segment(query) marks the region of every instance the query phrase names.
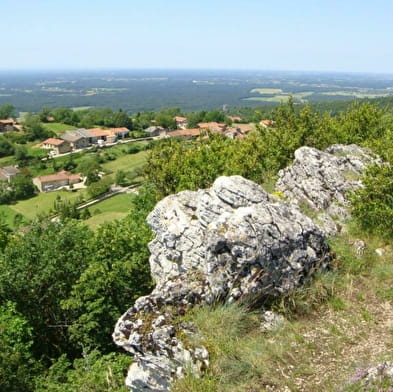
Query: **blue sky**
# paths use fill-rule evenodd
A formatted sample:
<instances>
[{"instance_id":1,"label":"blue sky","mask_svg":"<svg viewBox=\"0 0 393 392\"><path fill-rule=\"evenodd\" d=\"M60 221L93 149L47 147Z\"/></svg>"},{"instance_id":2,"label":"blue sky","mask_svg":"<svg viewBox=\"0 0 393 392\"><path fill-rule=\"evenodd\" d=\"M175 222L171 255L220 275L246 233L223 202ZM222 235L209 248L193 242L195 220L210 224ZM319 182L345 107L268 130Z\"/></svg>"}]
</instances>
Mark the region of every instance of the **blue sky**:
<instances>
[{"instance_id":1,"label":"blue sky","mask_svg":"<svg viewBox=\"0 0 393 392\"><path fill-rule=\"evenodd\" d=\"M201 0L197 1L153 0L0 0L1 28L0 38L1 46L0 69L63 69L126 68L179 68L341 71L393 73L393 1L383 0L283 0L279 1L251 0Z\"/></svg>"}]
</instances>

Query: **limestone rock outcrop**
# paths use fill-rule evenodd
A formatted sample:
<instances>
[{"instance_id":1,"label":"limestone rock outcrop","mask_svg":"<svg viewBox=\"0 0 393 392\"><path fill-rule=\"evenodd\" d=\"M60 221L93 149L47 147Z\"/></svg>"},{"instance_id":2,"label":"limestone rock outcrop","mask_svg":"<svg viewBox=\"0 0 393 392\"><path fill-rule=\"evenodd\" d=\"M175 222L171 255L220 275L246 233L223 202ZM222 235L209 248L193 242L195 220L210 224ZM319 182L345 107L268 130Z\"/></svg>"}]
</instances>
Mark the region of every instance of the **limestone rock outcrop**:
<instances>
[{"instance_id":1,"label":"limestone rock outcrop","mask_svg":"<svg viewBox=\"0 0 393 392\"><path fill-rule=\"evenodd\" d=\"M347 192L358 188L362 186L360 178L365 168L374 163L381 164L381 160L368 150L354 145L333 145L324 151L308 147L302 147L296 150L293 164L278 173L278 180L276 184L276 189L281 192L289 202L296 203L314 211L318 223L326 235L333 235L338 232L342 223L349 217Z\"/></svg>"},{"instance_id":2,"label":"limestone rock outcrop","mask_svg":"<svg viewBox=\"0 0 393 392\"><path fill-rule=\"evenodd\" d=\"M140 298L118 321L113 336L116 343L134 355L135 361L130 368L126 383L134 391L167 391L172 379L183 374L185 367L190 368L197 374L208 366L209 354L204 347L188 347L183 337L195 333L192 323L179 322L177 316L182 315L195 304L211 304L218 299L229 302L247 298L257 301L284 293L300 285L315 270L326 267L330 260L329 248L319 227L297 207L286 203L268 194L258 185L239 176L217 178L211 188L194 192L186 191L167 197L159 202L147 219L156 237L149 245L151 271L157 286L150 295Z\"/></svg>"}]
</instances>

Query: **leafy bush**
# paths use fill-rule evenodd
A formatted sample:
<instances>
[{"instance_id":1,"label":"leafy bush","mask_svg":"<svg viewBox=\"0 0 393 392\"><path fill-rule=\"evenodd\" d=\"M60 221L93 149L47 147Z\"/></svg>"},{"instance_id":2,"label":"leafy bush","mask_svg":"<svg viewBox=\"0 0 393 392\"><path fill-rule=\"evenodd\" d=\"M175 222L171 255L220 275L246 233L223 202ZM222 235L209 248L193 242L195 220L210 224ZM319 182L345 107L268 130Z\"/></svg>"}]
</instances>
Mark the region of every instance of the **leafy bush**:
<instances>
[{"instance_id":1,"label":"leafy bush","mask_svg":"<svg viewBox=\"0 0 393 392\"><path fill-rule=\"evenodd\" d=\"M128 388L125 387L124 382L125 371L130 361L130 357L126 355L113 353L108 355L103 355L98 351L94 351L81 358L74 361L72 367L69 360L63 354L51 367L47 375L41 376L37 381L35 392L72 392L76 391L95 392L127 392Z\"/></svg>"},{"instance_id":2,"label":"leafy bush","mask_svg":"<svg viewBox=\"0 0 393 392\"><path fill-rule=\"evenodd\" d=\"M108 192L110 189L112 182L113 181L109 178L104 178L100 180L92 183L87 187L87 191L89 195L93 198Z\"/></svg>"},{"instance_id":3,"label":"leafy bush","mask_svg":"<svg viewBox=\"0 0 393 392\"><path fill-rule=\"evenodd\" d=\"M366 174L363 178L364 187L355 192L351 197L352 205L352 213L362 229L368 232L374 233L386 238L393 238L393 167L390 165L384 165L382 166L374 166L369 168Z\"/></svg>"}]
</instances>

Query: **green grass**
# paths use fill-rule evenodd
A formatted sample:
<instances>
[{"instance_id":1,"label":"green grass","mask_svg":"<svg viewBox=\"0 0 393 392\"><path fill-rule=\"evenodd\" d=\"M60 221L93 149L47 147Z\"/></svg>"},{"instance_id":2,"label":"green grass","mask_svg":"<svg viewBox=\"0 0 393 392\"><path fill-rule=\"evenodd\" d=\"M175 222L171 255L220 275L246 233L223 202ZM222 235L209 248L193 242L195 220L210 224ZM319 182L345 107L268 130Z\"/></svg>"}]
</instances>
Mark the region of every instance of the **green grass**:
<instances>
[{"instance_id":1,"label":"green grass","mask_svg":"<svg viewBox=\"0 0 393 392\"><path fill-rule=\"evenodd\" d=\"M40 193L36 196L27 200L23 200L9 206L15 213L19 213L26 218L31 220L42 214L48 214L50 210L53 206L54 202L59 195L62 200L76 200L81 196L86 198L86 190L80 190L77 192L57 191L44 193Z\"/></svg>"},{"instance_id":2,"label":"green grass","mask_svg":"<svg viewBox=\"0 0 393 392\"><path fill-rule=\"evenodd\" d=\"M210 365L201 378L197 378L190 373L184 378L175 382L171 392L208 392L323 391L329 392L346 391L389 391L393 386L392 381L384 379L364 388L364 381L354 384L351 380L359 371L393 359L392 349L393 291L393 250L391 244L365 234L350 226L350 231L331 241L332 249L337 256L330 271L319 274L310 282L270 304L273 309L287 318L283 325L274 331L264 332L259 331L261 309L250 310L237 304L195 308L179 321L191 321L196 325L198 333L183 339L186 347L206 346L210 354ZM368 244L364 255L356 255L351 242L356 238L361 238ZM374 249L383 247L386 251L383 256L377 256Z\"/></svg>"},{"instance_id":3,"label":"green grass","mask_svg":"<svg viewBox=\"0 0 393 392\"><path fill-rule=\"evenodd\" d=\"M85 221L85 222L90 228L95 229L100 225L105 222L112 221L118 219L124 218L129 212L131 204L132 195L128 194L120 194L89 207L89 210L93 216Z\"/></svg>"},{"instance_id":4,"label":"green grass","mask_svg":"<svg viewBox=\"0 0 393 392\"><path fill-rule=\"evenodd\" d=\"M117 170L130 171L134 170L138 168L142 168L146 162L146 160L148 153L147 151L142 151L135 154L129 154L122 156L115 160L104 163L102 166L105 171L109 173L115 173Z\"/></svg>"},{"instance_id":5,"label":"green grass","mask_svg":"<svg viewBox=\"0 0 393 392\"><path fill-rule=\"evenodd\" d=\"M60 135L64 133L65 131L70 130L76 129L77 128L71 125L65 125L67 124L52 122L54 123L44 123L42 124L44 128L55 133L56 135Z\"/></svg>"},{"instance_id":6,"label":"green grass","mask_svg":"<svg viewBox=\"0 0 393 392\"><path fill-rule=\"evenodd\" d=\"M0 214L4 220L4 221L9 227L14 228L14 219L18 212L16 211L11 207L7 205L0 205Z\"/></svg>"}]
</instances>

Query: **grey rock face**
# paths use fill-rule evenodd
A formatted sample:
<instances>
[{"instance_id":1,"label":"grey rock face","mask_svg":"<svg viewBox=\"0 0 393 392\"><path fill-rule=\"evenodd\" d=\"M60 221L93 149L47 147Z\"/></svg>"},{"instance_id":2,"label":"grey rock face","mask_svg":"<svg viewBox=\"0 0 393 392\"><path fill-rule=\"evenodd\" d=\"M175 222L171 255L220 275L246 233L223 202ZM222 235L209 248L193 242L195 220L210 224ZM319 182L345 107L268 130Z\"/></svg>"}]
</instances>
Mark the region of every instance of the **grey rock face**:
<instances>
[{"instance_id":1,"label":"grey rock face","mask_svg":"<svg viewBox=\"0 0 393 392\"><path fill-rule=\"evenodd\" d=\"M219 177L210 189L193 192L187 191L169 196L159 202L147 219L156 237L149 245L151 271L157 285L150 295L140 298L118 321L113 336L116 343L134 355L136 362L131 366L126 383L134 391L150 390L155 391L167 391L172 379L183 374L186 367L190 368L197 374L208 366L209 356L205 347L187 348L181 338L195 332L191 324L174 322L177 315L182 315L195 304L210 304L219 299L229 302L245 298L251 298L256 301L281 294L298 286L316 269L325 267L330 262L330 253L321 230L295 206L292 206L270 196L258 185L239 176Z\"/></svg>"},{"instance_id":2,"label":"grey rock face","mask_svg":"<svg viewBox=\"0 0 393 392\"><path fill-rule=\"evenodd\" d=\"M382 162L368 150L354 145L333 145L324 151L320 151L314 148L302 147L295 152L295 159L293 165L281 170L278 175L278 180L275 187L292 203L302 204L310 209L318 212L325 211L316 218L319 224L327 235L333 235L339 230L341 222L348 218L348 207L349 203L346 195L347 191L353 190L362 186L360 176L368 165Z\"/></svg>"}]
</instances>

